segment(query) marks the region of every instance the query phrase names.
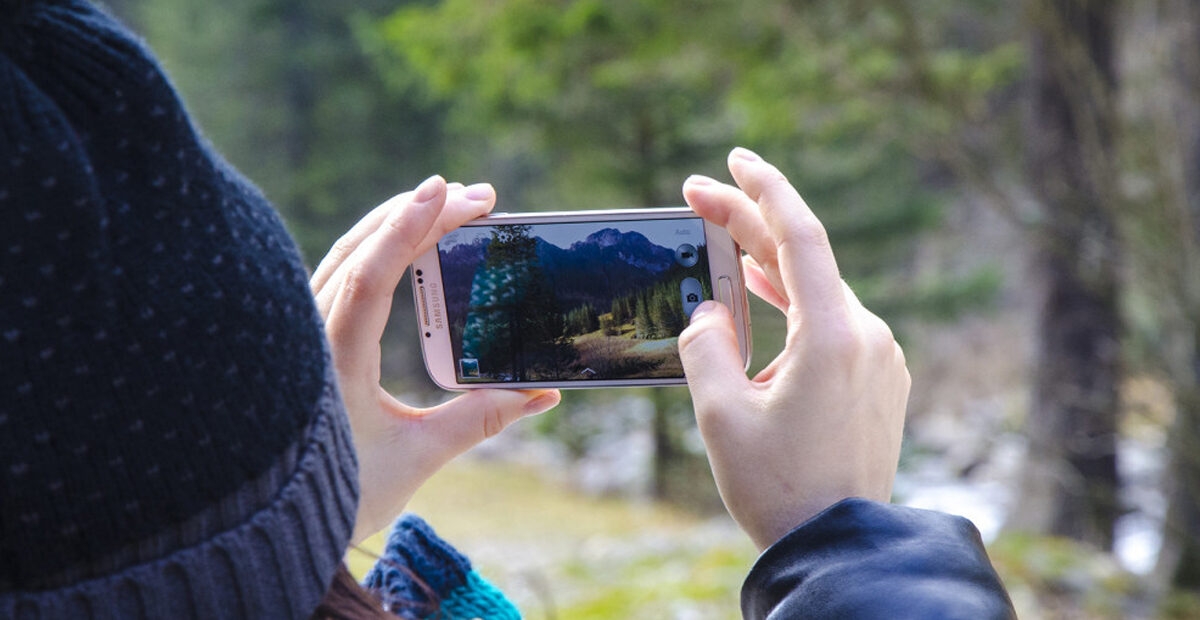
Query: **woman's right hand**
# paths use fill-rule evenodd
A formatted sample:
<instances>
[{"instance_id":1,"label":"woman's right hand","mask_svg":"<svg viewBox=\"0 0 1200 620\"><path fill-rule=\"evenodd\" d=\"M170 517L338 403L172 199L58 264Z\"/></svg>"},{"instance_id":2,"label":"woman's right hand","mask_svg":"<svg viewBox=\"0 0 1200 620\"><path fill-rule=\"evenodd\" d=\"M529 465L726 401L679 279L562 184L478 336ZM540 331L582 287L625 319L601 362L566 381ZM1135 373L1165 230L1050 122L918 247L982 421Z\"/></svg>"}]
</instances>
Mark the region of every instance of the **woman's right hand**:
<instances>
[{"instance_id":1,"label":"woman's right hand","mask_svg":"<svg viewBox=\"0 0 1200 620\"><path fill-rule=\"evenodd\" d=\"M824 228L782 173L750 151L739 148L730 153L729 168L739 188L694 175L684 183L684 197L697 214L725 228L749 255L744 261L748 287L787 315L785 350L752 380L745 375L730 312L717 302L706 302L697 309L678 343L699 426L722 499L730 513L760 549L765 549L792 529L838 501L854 496L888 502L896 470L910 380L902 351L886 324L862 305L841 278Z\"/></svg>"}]
</instances>

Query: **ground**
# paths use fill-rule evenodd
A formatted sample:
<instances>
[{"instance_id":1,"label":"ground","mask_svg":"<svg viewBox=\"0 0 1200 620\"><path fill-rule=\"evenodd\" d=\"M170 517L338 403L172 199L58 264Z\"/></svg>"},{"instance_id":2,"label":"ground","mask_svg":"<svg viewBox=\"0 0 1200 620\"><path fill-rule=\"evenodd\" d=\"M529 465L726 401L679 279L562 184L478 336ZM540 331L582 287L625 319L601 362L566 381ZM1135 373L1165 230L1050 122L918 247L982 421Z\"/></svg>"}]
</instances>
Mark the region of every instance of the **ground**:
<instances>
[{"instance_id":1,"label":"ground","mask_svg":"<svg viewBox=\"0 0 1200 620\"><path fill-rule=\"evenodd\" d=\"M693 620L739 618L737 602L741 582L757 554L753 546L728 518L701 518L660 505L584 496L524 466L464 458L450 465L421 489L408 508L428 520L440 534L473 559L477 569L515 601L526 618L572 620L675 618ZM353 573L361 577L374 561L368 554L352 551L347 558ZM383 548L384 532L366 541L363 547L377 554Z\"/></svg>"},{"instance_id":2,"label":"ground","mask_svg":"<svg viewBox=\"0 0 1200 620\"><path fill-rule=\"evenodd\" d=\"M531 466L470 457L453 462L422 488L407 508L429 521L439 533L471 558L478 570L511 597L527 619L580 620L625 619L729 620L739 618L738 601L741 584L758 553L728 517L701 517L660 504L584 495L555 479L555 474ZM1149 603L1145 582L1119 567L1113 557L1068 540L1002 534L988 547L991 560L1004 581L1020 617L1033 620L1146 618L1170 620L1200 617L1200 598L1179 594L1158 610ZM361 578L382 548L386 533L379 533L362 544L367 553L352 550L346 557L352 572Z\"/></svg>"}]
</instances>

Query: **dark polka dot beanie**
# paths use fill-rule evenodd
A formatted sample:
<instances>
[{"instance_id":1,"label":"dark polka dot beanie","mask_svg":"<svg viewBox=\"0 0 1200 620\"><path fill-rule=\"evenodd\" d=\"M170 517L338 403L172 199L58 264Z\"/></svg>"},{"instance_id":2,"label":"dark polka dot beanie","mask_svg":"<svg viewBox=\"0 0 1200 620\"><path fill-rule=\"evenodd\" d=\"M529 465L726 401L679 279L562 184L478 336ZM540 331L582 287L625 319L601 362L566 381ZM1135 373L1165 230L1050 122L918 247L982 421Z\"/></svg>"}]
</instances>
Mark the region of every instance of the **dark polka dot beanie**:
<instances>
[{"instance_id":1,"label":"dark polka dot beanie","mask_svg":"<svg viewBox=\"0 0 1200 620\"><path fill-rule=\"evenodd\" d=\"M354 451L320 323L296 247L261 194L213 153L197 132L163 73L143 45L112 19L84 1L0 1L0 618L306 618L324 594L351 535L357 496Z\"/></svg>"}]
</instances>

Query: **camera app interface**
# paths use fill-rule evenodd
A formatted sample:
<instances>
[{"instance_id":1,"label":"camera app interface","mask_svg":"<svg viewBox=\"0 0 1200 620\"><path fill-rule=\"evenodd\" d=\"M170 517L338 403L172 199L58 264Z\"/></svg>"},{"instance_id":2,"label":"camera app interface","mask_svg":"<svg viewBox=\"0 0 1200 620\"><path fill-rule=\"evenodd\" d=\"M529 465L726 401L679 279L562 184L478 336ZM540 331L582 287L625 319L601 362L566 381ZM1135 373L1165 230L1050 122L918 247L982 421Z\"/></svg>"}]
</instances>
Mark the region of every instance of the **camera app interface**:
<instances>
[{"instance_id":1,"label":"camera app interface","mask_svg":"<svg viewBox=\"0 0 1200 620\"><path fill-rule=\"evenodd\" d=\"M669 378L683 377L676 341L697 304L713 297L703 223L699 217L674 219L464 227L440 240L438 247L453 354L460 383Z\"/></svg>"}]
</instances>

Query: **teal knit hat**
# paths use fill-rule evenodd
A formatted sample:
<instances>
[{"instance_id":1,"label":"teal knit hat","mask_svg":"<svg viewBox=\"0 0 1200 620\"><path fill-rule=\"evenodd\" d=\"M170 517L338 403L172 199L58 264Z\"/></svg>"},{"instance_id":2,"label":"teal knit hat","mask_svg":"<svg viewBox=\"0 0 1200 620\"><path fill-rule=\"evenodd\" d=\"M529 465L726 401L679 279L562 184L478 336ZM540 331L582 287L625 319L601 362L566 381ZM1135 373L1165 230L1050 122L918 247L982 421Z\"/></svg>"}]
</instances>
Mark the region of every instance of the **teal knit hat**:
<instances>
[{"instance_id":1,"label":"teal knit hat","mask_svg":"<svg viewBox=\"0 0 1200 620\"><path fill-rule=\"evenodd\" d=\"M329 585L351 536L357 499L355 455L321 324L296 247L261 194L213 153L197 132L164 75L143 45L113 19L82 0L0 0L0 618L305 618L313 611Z\"/></svg>"}]
</instances>

